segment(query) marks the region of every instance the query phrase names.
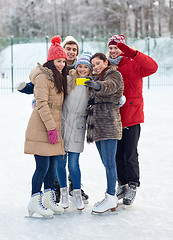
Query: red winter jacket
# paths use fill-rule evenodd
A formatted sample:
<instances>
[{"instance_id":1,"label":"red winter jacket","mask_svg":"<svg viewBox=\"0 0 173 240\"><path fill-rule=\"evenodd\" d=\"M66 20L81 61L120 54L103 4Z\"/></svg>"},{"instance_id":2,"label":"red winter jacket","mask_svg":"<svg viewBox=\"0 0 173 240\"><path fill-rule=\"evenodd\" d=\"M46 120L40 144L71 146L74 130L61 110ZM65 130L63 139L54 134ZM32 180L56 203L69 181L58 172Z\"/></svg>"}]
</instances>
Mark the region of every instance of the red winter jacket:
<instances>
[{"instance_id":1,"label":"red winter jacket","mask_svg":"<svg viewBox=\"0 0 173 240\"><path fill-rule=\"evenodd\" d=\"M124 81L124 94L126 98L126 103L120 108L122 124L123 127L126 127L138 124L144 122L143 99L143 80L142 78L150 75L156 72L158 68L158 66L156 62L150 57L138 51L137 52L136 56L132 59L131 58L123 57L119 65L117 70L121 73Z\"/></svg>"}]
</instances>

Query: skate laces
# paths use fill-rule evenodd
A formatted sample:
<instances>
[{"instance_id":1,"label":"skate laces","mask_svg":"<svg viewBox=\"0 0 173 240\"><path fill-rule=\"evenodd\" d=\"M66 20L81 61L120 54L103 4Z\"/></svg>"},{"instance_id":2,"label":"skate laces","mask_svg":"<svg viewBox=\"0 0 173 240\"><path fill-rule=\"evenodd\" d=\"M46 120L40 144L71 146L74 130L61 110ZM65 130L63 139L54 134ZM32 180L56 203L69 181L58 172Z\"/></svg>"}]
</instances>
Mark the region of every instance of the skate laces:
<instances>
[{"instance_id":1,"label":"skate laces","mask_svg":"<svg viewBox=\"0 0 173 240\"><path fill-rule=\"evenodd\" d=\"M101 205L107 201L107 196L105 194L105 198L98 202L93 205L96 207L97 207Z\"/></svg>"},{"instance_id":2,"label":"skate laces","mask_svg":"<svg viewBox=\"0 0 173 240\"><path fill-rule=\"evenodd\" d=\"M75 201L79 204L83 203L82 202L82 198L81 194L77 193L73 193L73 195L75 199Z\"/></svg>"},{"instance_id":3,"label":"skate laces","mask_svg":"<svg viewBox=\"0 0 173 240\"><path fill-rule=\"evenodd\" d=\"M61 196L62 198L62 203L66 203L68 200L67 192L65 191L63 191Z\"/></svg>"},{"instance_id":4,"label":"skate laces","mask_svg":"<svg viewBox=\"0 0 173 240\"><path fill-rule=\"evenodd\" d=\"M118 195L123 192L125 191L126 187L126 185L122 185L118 184L117 192L117 196Z\"/></svg>"},{"instance_id":5,"label":"skate laces","mask_svg":"<svg viewBox=\"0 0 173 240\"><path fill-rule=\"evenodd\" d=\"M136 189L129 187L128 187L125 197L125 198L130 200L135 196L136 190Z\"/></svg>"},{"instance_id":6,"label":"skate laces","mask_svg":"<svg viewBox=\"0 0 173 240\"><path fill-rule=\"evenodd\" d=\"M43 197L43 193L40 193L40 195L38 199L38 203L40 204L38 204L41 209L46 210L48 209L43 205L42 201Z\"/></svg>"},{"instance_id":7,"label":"skate laces","mask_svg":"<svg viewBox=\"0 0 173 240\"><path fill-rule=\"evenodd\" d=\"M51 201L53 205L58 206L58 205L55 201L55 196L56 198L55 193L55 191L53 190L51 190L50 198L50 202Z\"/></svg>"}]
</instances>

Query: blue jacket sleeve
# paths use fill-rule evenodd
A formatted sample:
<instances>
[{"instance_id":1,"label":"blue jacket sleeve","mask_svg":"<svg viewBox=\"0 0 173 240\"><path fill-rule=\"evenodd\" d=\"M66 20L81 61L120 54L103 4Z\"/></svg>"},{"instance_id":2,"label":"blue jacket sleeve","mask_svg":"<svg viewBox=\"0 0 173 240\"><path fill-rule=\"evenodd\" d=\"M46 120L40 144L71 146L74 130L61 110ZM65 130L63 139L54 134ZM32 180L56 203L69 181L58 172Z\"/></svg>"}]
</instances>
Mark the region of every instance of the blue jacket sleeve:
<instances>
[{"instance_id":1,"label":"blue jacket sleeve","mask_svg":"<svg viewBox=\"0 0 173 240\"><path fill-rule=\"evenodd\" d=\"M32 82L28 82L30 83L27 83L25 87L21 90L18 90L22 93L29 94L33 94L34 93L33 89L34 91L34 84Z\"/></svg>"}]
</instances>

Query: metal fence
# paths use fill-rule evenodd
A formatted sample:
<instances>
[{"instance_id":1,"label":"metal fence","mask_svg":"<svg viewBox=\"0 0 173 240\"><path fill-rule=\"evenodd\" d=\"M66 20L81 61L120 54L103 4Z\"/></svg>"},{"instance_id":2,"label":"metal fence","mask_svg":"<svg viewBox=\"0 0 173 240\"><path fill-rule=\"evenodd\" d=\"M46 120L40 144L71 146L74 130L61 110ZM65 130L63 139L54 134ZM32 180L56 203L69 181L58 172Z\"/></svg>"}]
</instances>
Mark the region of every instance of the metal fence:
<instances>
[{"instance_id":1,"label":"metal fence","mask_svg":"<svg viewBox=\"0 0 173 240\"><path fill-rule=\"evenodd\" d=\"M29 77L30 71L33 69L25 68L13 68L13 78L12 77L12 73L11 68L0 68L0 90L3 91L15 91L15 85L19 82L24 81L28 82L29 81ZM171 64L167 65L159 65L158 71L154 74L148 77L144 78L143 85L144 83L144 88L163 87L164 87L168 86L173 87L173 65Z\"/></svg>"},{"instance_id":2,"label":"metal fence","mask_svg":"<svg viewBox=\"0 0 173 240\"><path fill-rule=\"evenodd\" d=\"M44 60L46 57L49 45L50 40L46 35L45 39L18 39L11 37L8 41L4 41L4 48L7 47L8 42L8 51L6 65L1 64L2 59L0 57L0 91L16 91L15 88L16 83L23 81L29 81L29 74L34 66L28 67L19 67L16 63L18 54L21 54L21 52L14 51L14 43L16 47L17 45L25 43L37 43L42 44L41 52L44 56ZM173 86L173 64L159 64L158 71L154 74L144 79L144 88L159 87L169 86ZM81 38L82 39L77 39L79 43L80 47L80 53L89 49L93 49L94 52L101 50L105 54L107 50L107 44L108 40L107 38L103 39L99 39L95 38L91 39L87 39ZM136 43L136 48L149 55L152 56L153 50L157 44L157 40L148 38L143 40L142 50L141 48L140 50L136 39L127 39L127 44L134 47ZM0 48L2 51L3 43L2 38L0 41ZM30 50L28 47L27 51L29 52ZM31 58L35 57L33 55L32 54ZM37 46L35 50L37 52ZM37 53L34 51L34 55ZM25 57L24 60L25 62ZM26 48L26 44L25 47Z\"/></svg>"}]
</instances>

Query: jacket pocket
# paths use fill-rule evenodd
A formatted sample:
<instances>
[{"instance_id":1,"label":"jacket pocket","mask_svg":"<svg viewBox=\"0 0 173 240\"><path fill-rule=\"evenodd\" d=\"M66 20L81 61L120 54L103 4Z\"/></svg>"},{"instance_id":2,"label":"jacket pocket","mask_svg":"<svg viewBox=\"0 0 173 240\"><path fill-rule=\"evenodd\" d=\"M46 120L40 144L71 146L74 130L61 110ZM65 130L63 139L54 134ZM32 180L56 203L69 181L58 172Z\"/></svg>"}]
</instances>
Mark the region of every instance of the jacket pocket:
<instances>
[{"instance_id":1,"label":"jacket pocket","mask_svg":"<svg viewBox=\"0 0 173 240\"><path fill-rule=\"evenodd\" d=\"M86 122L86 118L84 117L80 117L76 119L76 123L75 136L75 141L78 142L82 142L83 144L85 136Z\"/></svg>"},{"instance_id":2,"label":"jacket pocket","mask_svg":"<svg viewBox=\"0 0 173 240\"><path fill-rule=\"evenodd\" d=\"M121 107L126 107L133 106L131 107L135 106L134 107L141 105L143 103L143 99L140 97L138 98L134 98L126 99L126 101L124 105Z\"/></svg>"}]
</instances>

